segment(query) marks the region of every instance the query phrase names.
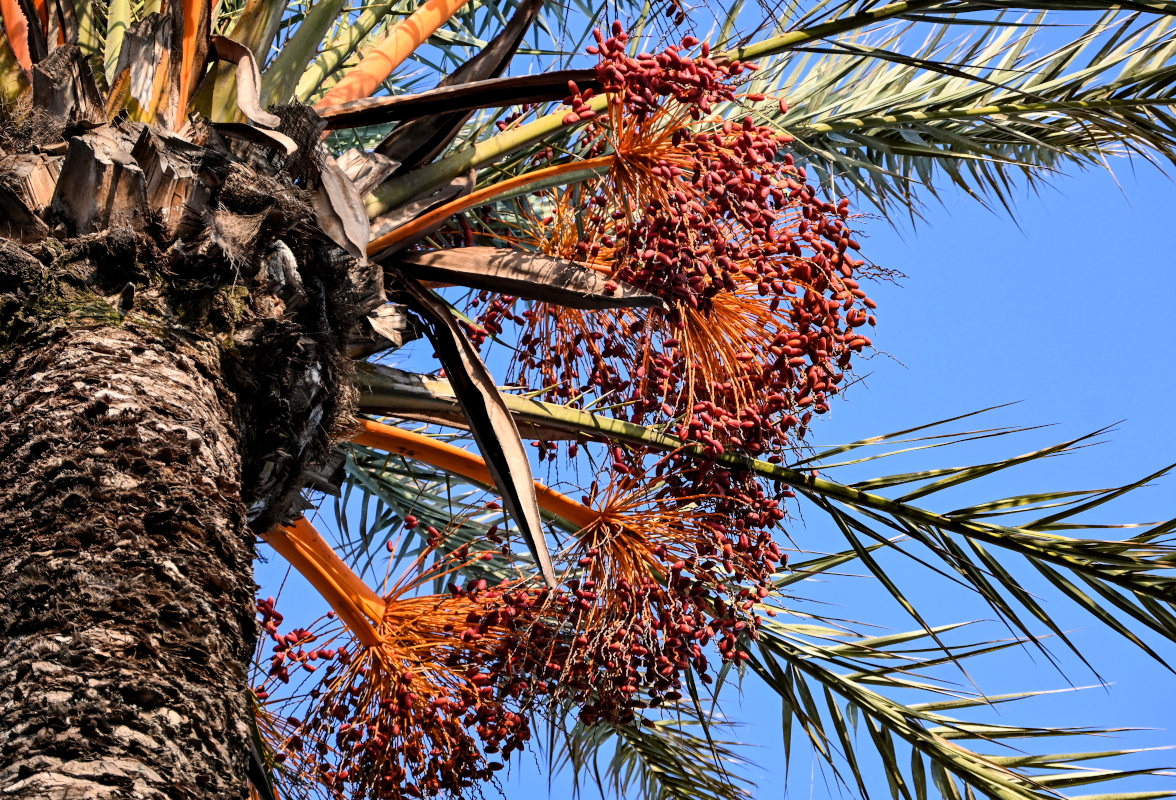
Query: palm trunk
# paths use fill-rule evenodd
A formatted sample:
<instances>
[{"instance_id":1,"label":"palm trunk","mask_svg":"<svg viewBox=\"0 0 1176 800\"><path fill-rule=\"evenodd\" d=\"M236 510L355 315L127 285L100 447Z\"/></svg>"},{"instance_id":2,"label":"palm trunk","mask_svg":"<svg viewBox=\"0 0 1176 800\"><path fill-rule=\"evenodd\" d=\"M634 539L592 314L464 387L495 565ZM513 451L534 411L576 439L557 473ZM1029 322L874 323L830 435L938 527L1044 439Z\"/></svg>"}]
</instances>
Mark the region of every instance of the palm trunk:
<instances>
[{"instance_id":1,"label":"palm trunk","mask_svg":"<svg viewBox=\"0 0 1176 800\"><path fill-rule=\"evenodd\" d=\"M344 353L354 320L381 300L379 274L350 258L316 225L317 128L283 126L304 145L300 159L276 160L272 144L230 146L208 127L198 130L200 144L179 141L140 124L118 121L72 133L49 127L39 152L0 157L0 211L15 209L0 226L0 655L0 795L9 798L245 798L249 790L249 664L256 639L252 570L255 534L298 513L305 478L350 420L350 371Z\"/></svg>"},{"instance_id":2,"label":"palm trunk","mask_svg":"<svg viewBox=\"0 0 1176 800\"><path fill-rule=\"evenodd\" d=\"M72 330L11 359L0 394L0 460L6 473L0 495L0 793L11 798L75 798L110 797L227 798L246 797L248 665L257 633L251 610L253 544L239 490L241 467L231 397L224 389L216 354L160 341L158 337L122 326Z\"/></svg>"}]
</instances>

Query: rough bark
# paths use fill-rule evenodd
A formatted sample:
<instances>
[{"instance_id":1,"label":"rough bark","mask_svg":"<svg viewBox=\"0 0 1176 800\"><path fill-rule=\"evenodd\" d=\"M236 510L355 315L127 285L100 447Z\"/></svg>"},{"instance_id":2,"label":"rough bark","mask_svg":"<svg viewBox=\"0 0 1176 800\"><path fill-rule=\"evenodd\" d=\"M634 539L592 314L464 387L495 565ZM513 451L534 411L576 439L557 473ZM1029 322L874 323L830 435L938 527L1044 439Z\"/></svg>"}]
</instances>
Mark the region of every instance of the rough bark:
<instances>
[{"instance_id":1,"label":"rough bark","mask_svg":"<svg viewBox=\"0 0 1176 800\"><path fill-rule=\"evenodd\" d=\"M183 347L127 326L66 330L47 343L13 358L0 391L0 462L8 476L0 487L0 792L10 798L226 798L247 796L247 667L255 640L251 570L253 545L240 495L240 462L232 399L219 379L219 358L211 348Z\"/></svg>"},{"instance_id":2,"label":"rough bark","mask_svg":"<svg viewBox=\"0 0 1176 800\"><path fill-rule=\"evenodd\" d=\"M37 164L49 178L30 184L28 153L0 154L0 201L22 213L0 228L0 798L247 798L249 666L256 637L252 572L255 534L299 512L305 480L349 423L353 391L344 349L353 323L382 298L377 270L348 256L319 222L335 207L318 209L317 194L341 202L321 185L318 136L300 136L300 160L290 160L267 145L230 146L207 125L189 141L120 118L110 123L47 127Z\"/></svg>"}]
</instances>

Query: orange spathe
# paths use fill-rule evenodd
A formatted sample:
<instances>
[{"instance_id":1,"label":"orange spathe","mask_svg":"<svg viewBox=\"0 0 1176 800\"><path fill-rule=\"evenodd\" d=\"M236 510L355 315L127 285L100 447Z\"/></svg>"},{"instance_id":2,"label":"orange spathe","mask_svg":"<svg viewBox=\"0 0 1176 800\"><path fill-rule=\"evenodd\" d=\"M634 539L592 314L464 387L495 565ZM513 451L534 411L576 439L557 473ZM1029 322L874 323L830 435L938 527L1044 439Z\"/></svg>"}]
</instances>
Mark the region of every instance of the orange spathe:
<instances>
[{"instance_id":1,"label":"orange spathe","mask_svg":"<svg viewBox=\"0 0 1176 800\"><path fill-rule=\"evenodd\" d=\"M386 37L364 56L358 64L344 74L343 78L324 94L315 107L322 108L368 97L377 90L382 82L442 25L464 6L467 0L427 0L414 13L391 29Z\"/></svg>"},{"instance_id":2,"label":"orange spathe","mask_svg":"<svg viewBox=\"0 0 1176 800\"><path fill-rule=\"evenodd\" d=\"M347 566L307 519L302 517L290 526L277 526L262 537L314 586L358 639L365 644L374 645L380 641L372 624L381 624L385 610L385 601Z\"/></svg>"},{"instance_id":3,"label":"orange spathe","mask_svg":"<svg viewBox=\"0 0 1176 800\"><path fill-rule=\"evenodd\" d=\"M369 257L397 243L403 241L441 222L450 216L488 202L498 197L535 183L575 172L612 165L614 156L606 155L593 158L569 162L525 173L491 185L450 201L370 242L367 250Z\"/></svg>"}]
</instances>

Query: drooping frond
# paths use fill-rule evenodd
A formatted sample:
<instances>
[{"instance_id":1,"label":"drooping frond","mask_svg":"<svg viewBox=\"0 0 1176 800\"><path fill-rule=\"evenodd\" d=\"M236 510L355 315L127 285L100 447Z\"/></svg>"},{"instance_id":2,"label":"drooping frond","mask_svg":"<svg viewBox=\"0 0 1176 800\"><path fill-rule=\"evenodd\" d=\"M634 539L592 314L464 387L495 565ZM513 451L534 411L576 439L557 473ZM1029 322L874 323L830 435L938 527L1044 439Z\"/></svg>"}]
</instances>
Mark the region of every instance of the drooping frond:
<instances>
[{"instance_id":1,"label":"drooping frond","mask_svg":"<svg viewBox=\"0 0 1176 800\"><path fill-rule=\"evenodd\" d=\"M1110 13L1084 28L1047 22L1050 18L999 17L963 34L956 18L882 29L872 36L856 33L822 44L778 64L771 75L758 75L754 88L778 95L786 104L766 114L796 138L796 146L823 182L855 189L887 213L916 210L919 197L938 193L942 177L985 202L991 197L1008 206L1015 179L1022 176L1031 186L1073 166L1110 166L1108 159L1127 154L1168 162L1176 158L1176 129L1171 109L1176 103L1176 69L1173 65L1173 21Z\"/></svg>"},{"instance_id":2,"label":"drooping frond","mask_svg":"<svg viewBox=\"0 0 1176 800\"><path fill-rule=\"evenodd\" d=\"M1166 468L1124 487L1086 492L1043 492L942 512L932 511L916 501L992 473L1068 451L1083 441L1079 439L998 462L900 474L847 485L813 475L806 470L833 467L817 458L805 459L796 469L731 454L717 457L722 462L787 486L816 505L855 546L887 541L896 533L906 535L976 590L1003 617L1026 632L1018 613L1047 621L1037 602L987 550L993 547L1017 554L1048 578L1059 590L1138 646L1156 654L1116 616L1108 613L1065 576L1070 573L1099 596L1141 624L1171 639L1176 639L1176 619L1172 613L1176 598L1176 552L1170 542L1172 523L1160 523L1122 541L1082 538L1067 534L1078 531L1101 532L1098 526L1087 527L1076 516L1125 494L1168 472ZM528 400L509 404L522 419L532 414L547 426L585 433L606 433L612 439L664 450L683 449L683 443L664 432L585 412ZM1020 524L995 522L1012 511L1048 510L1057 502L1057 510ZM884 489L911 484L924 484L894 500L880 493ZM377 404L394 413L396 400L385 393ZM867 556L864 560L885 584L888 578ZM850 451L843 447L828 454L831 459ZM906 604L897 586L890 585L900 603ZM1011 605L993 586L1010 593ZM861 442L854 450L877 442Z\"/></svg>"},{"instance_id":3,"label":"drooping frond","mask_svg":"<svg viewBox=\"0 0 1176 800\"><path fill-rule=\"evenodd\" d=\"M892 798L925 797L936 788L943 797L978 795L996 798L1045 798L1059 790L1113 781L1129 776L1163 774L1161 768L1119 769L1081 766L1084 761L1129 755L1130 749L1094 752L1026 753L1023 740L1106 736L1114 730L1090 728L1059 728L965 720L956 713L1046 695L1050 691L1030 691L990 697L958 689L928 677L927 670L944 660L938 644L926 650L916 645L920 639L957 627L855 639L842 630L801 623L768 622L750 647L752 668L784 701L785 742L799 729L845 787L869 797L864 758L865 741L881 761ZM986 642L955 646L949 657L954 663L1017 644ZM927 699L918 703L900 702L888 696L887 691L922 692ZM1104 795L1126 799L1130 793Z\"/></svg>"},{"instance_id":4,"label":"drooping frond","mask_svg":"<svg viewBox=\"0 0 1176 800\"><path fill-rule=\"evenodd\" d=\"M577 792L591 782L600 793L619 798L642 798L648 800L749 800L752 796L748 782L737 769L748 762L737 742L714 739L710 733L724 727L724 721L713 717L703 718L688 702L680 702L662 710L659 716L639 725L618 726L574 724L570 729L555 731L551 737L554 744L549 762L553 770L567 770L572 773Z\"/></svg>"},{"instance_id":5,"label":"drooping frond","mask_svg":"<svg viewBox=\"0 0 1176 800\"><path fill-rule=\"evenodd\" d=\"M974 504L939 513L922 506L941 491L1081 446L1081 440L1007 459L970 466L918 470L846 485L810 475L809 468L828 473L874 463L889 454L935 453L946 447L1018 433L1015 428L951 428L954 419L822 451L795 462L795 470L759 462L741 462L790 486L821 512L806 514L804 528L789 524L789 539L800 543L826 519L851 543L845 552L789 564L760 610L772 612L754 637L737 640L750 659L747 665L785 699L786 727L800 731L850 791L862 791L869 770L861 751L867 741L882 760L894 798L923 797L927 792L965 796L968 790L994 797L1043 797L1055 790L1113 781L1135 774L1156 774L1152 768L1126 769L1081 766L1084 761L1125 756L1129 751L1086 747L1093 752L1025 752L1024 740L1105 734L1111 731L997 723L955 716L959 711L1036 695L1033 691L987 698L944 678L943 669L967 671L966 661L1028 645L1049 653L1044 635L1074 646L1037 597L1022 588L1018 570L993 555L1002 548L1020 554L1071 599L1129 641L1160 657L1140 636L1146 627L1174 641L1173 612L1176 554L1170 545L1170 523L1151 527L1122 541L1074 537L1103 534L1107 529L1082 523L1077 516L1133 490L1156 476L1114 489L1044 492ZM836 581L838 568L855 562L924 627L906 634L854 634L855 623L825 622L823 612L806 610L805 581L823 576ZM957 625L935 625L891 577L880 556L887 551L906 553L933 578L970 587L1014 632L1012 637L958 642ZM595 433L650 446L674 447L669 436L594 415L522 399L509 402L521 422L542 420L548 431ZM604 726L575 727L560 754L582 766L625 751L620 733ZM724 775L706 738L696 741L713 776ZM707 792L707 778L682 776L682 791ZM720 671L716 695L730 682L728 666ZM666 797L665 788L650 784L644 797ZM893 487L905 493L896 499L884 499L881 493ZM908 701L910 690L930 696ZM384 394L384 410L396 403ZM1032 519L1015 523L1017 513Z\"/></svg>"}]
</instances>

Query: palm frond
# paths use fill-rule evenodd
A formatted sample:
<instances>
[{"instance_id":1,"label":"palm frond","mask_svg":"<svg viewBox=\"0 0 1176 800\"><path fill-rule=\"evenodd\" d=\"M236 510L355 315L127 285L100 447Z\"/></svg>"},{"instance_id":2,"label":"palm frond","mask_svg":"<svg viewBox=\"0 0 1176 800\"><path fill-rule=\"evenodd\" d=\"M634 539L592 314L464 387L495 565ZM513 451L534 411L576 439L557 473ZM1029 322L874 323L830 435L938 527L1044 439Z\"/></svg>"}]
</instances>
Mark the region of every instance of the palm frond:
<instances>
[{"instance_id":1,"label":"palm frond","mask_svg":"<svg viewBox=\"0 0 1176 800\"><path fill-rule=\"evenodd\" d=\"M810 457L800 464L806 471L726 453L717 460L792 489L826 515L900 604L917 616L916 611L865 548L871 543L884 543L921 563L937 562L946 572L981 595L1001 618L1027 636L1030 628L1020 615L1027 613L1068 641L1032 596L985 548L995 547L1021 556L1067 596L1161 663L1165 661L1116 614L1112 614L1064 575L1070 574L1132 620L1176 642L1176 547L1164 540L1173 526L1169 523L1151 526L1125 541L1074 537L1059 531L1100 531L1075 517L1145 485L1172 470L1168 466L1126 486L1081 492L1037 492L942 512L934 511L913 502L1008 468L1072 451L1090 437L1082 437L1050 447L985 464L884 475L853 486L816 476L822 461ZM504 395L508 407L522 426L532 422L549 432L567 431L566 436L596 436L653 449L691 452L691 448L658 428L641 426L585 411ZM403 375L387 371L365 373L367 407L395 414L399 403L413 410L446 407L444 384L405 383ZM1044 506L1059 509L1029 522L999 524L990 512L995 509L1029 511ZM902 432L834 450L837 455L901 437ZM903 485L907 493L894 500L874 490ZM966 441L973 433L965 431L960 438Z\"/></svg>"},{"instance_id":2,"label":"palm frond","mask_svg":"<svg viewBox=\"0 0 1176 800\"><path fill-rule=\"evenodd\" d=\"M933 780L944 797L980 795L999 799L1054 797L1057 789L1162 773L1156 768L1114 770L1079 766L1076 762L1123 756L1136 751L1127 750L1030 755L1005 743L1009 740L1108 735L1113 729L1039 727L971 722L943 713L1039 696L1047 692L1022 692L989 698L943 687L920 677L918 672L937 661L890 649L889 645L925 636L925 632L832 645L814 640L809 629L768 621L747 649L752 669L785 701L785 726L801 728L840 782L847 786L851 775L862 795L869 797L859 762L863 728L885 771L892 798L908 800L927 797ZM878 686L893 689L916 689L955 696L945 701L903 704L863 684L865 674ZM869 669L869 661L898 658L900 668ZM984 750L966 748L960 742L974 742ZM909 763L899 744L911 750ZM1126 794L1106 796L1126 800Z\"/></svg>"},{"instance_id":3,"label":"palm frond","mask_svg":"<svg viewBox=\"0 0 1176 800\"><path fill-rule=\"evenodd\" d=\"M1176 52L1171 39L1176 5L1169 3L965 3L939 0L885 4L844 3L803 16L788 33L721 54L746 60L774 56L747 86L749 92L779 96L787 106L753 106L751 112L796 137L792 147L828 192L856 192L888 215L903 208L913 215L924 196L936 197L946 186L955 186L984 203L998 202L1007 207L1018 179L1032 187L1067 168L1102 166L1113 156L1136 155L1159 162L1176 160ZM562 111L488 140L470 138L449 156L406 176L407 181L384 189L381 199L390 204L496 160L507 174L540 147L558 146L573 132L558 124ZM1074 32L1046 11L1105 11L1100 18ZM1043 12L1031 19L1010 14L1017 10Z\"/></svg>"},{"instance_id":4,"label":"palm frond","mask_svg":"<svg viewBox=\"0 0 1176 800\"><path fill-rule=\"evenodd\" d=\"M1172 18L1111 13L1073 33L1040 17L1028 22L1022 18L998 17L960 37L961 18L907 24L866 37L856 32L780 61L752 85L753 90L777 94L788 102L787 111L771 107L764 115L796 138L794 147L827 188L845 193L854 190L888 214L899 208L914 212L922 195L937 196L941 184L956 186L982 201L996 200L1007 206L1018 177L1032 186L1067 168L1105 166L1109 157L1135 154L1156 161L1176 161L1176 128L1171 109L1176 103L1176 54ZM1065 43L1038 53L1062 35ZM912 47L910 39L925 37Z\"/></svg>"},{"instance_id":5,"label":"palm frond","mask_svg":"<svg viewBox=\"0 0 1176 800\"><path fill-rule=\"evenodd\" d=\"M700 713L685 703L677 703L639 724L614 726L602 724L588 725L577 723L567 730L557 730L552 737L554 744L550 761L554 769L571 769L575 776L577 791L584 780L591 779L599 791L618 798L638 798L652 800L750 800L749 784L735 768L748 763L740 753L738 742L714 739L708 731L725 726L722 719Z\"/></svg>"}]
</instances>

